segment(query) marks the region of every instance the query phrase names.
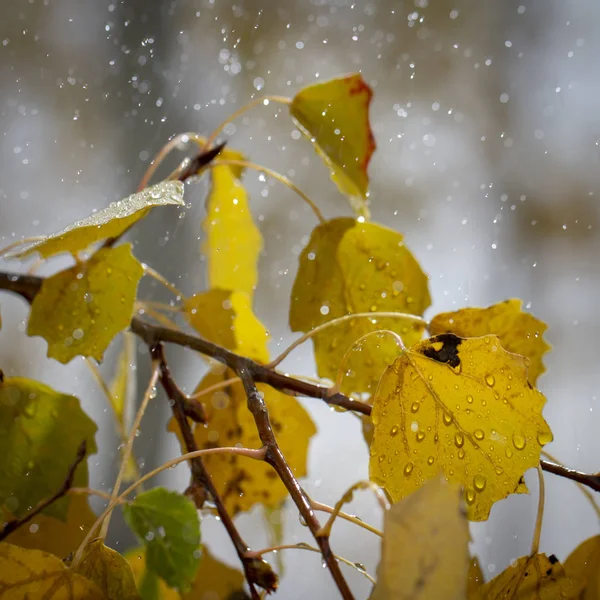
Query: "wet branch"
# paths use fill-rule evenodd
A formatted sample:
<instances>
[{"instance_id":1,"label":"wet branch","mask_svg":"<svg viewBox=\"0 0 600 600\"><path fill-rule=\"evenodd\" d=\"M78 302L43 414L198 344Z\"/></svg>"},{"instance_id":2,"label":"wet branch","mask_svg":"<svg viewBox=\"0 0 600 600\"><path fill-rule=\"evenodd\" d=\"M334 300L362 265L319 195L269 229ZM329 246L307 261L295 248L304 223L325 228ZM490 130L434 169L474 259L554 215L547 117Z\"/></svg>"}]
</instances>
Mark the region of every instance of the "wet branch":
<instances>
[{"instance_id":1,"label":"wet branch","mask_svg":"<svg viewBox=\"0 0 600 600\"><path fill-rule=\"evenodd\" d=\"M43 500L35 507L22 517L13 519L5 523L0 530L0 542L13 532L28 522L52 504L67 494L72 487L76 469L86 457L87 445L85 439L79 446L75 459L69 468L66 478L60 488L51 496Z\"/></svg>"}]
</instances>

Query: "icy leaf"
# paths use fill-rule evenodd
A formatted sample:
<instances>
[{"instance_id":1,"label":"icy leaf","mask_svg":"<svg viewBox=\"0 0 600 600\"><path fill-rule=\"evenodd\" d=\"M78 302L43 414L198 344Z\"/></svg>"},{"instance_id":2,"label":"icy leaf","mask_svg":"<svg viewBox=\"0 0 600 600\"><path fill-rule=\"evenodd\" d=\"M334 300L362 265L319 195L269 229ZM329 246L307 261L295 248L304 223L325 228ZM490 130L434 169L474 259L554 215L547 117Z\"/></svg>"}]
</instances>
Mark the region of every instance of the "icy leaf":
<instances>
[{"instance_id":1,"label":"icy leaf","mask_svg":"<svg viewBox=\"0 0 600 600\"><path fill-rule=\"evenodd\" d=\"M232 514L250 510L255 504L259 503L271 508L279 508L282 501L288 497L287 490L271 466L264 462L234 455L214 455L205 457L206 467L213 476L213 480L224 501L226 509ZM196 426L194 435L199 448L209 448L240 445L244 447L257 449L262 446L253 417L247 407L247 400L242 384L237 382L203 397L208 419L208 426ZM296 477L301 478L307 475L307 455L310 439L316 431L314 424L304 409L296 399L282 394L265 385L258 384L259 391L263 393L269 412L269 417L279 445ZM235 376L232 371L220 369L205 376L196 392ZM172 430L177 431L176 424L171 423Z\"/></svg>"},{"instance_id":2,"label":"icy leaf","mask_svg":"<svg viewBox=\"0 0 600 600\"><path fill-rule=\"evenodd\" d=\"M262 324L253 314L249 297L243 293L214 289L207 292L194 295L185 302L184 309L191 326L204 337L229 349L259 362L267 363L269 359L267 345L269 334Z\"/></svg>"},{"instance_id":3,"label":"icy leaf","mask_svg":"<svg viewBox=\"0 0 600 600\"><path fill-rule=\"evenodd\" d=\"M420 316L430 304L427 277L414 257L404 244L402 235L390 229L374 223L361 223L348 217L328 221L315 229L307 246L301 254L299 268L292 291L290 310L290 325L293 331L307 332L319 325L342 316L360 312L397 312ZM319 376L335 380L343 356L353 343L366 333L384 329L393 331L401 336L405 345L409 346L421 339L424 327L423 323L396 318L369 318L360 317L335 325L312 337ZM399 354L398 346L390 336L375 335L368 338L352 353L347 363L347 372L342 383L342 391L349 393L373 392L383 371Z\"/></svg>"},{"instance_id":4,"label":"icy leaf","mask_svg":"<svg viewBox=\"0 0 600 600\"><path fill-rule=\"evenodd\" d=\"M298 123L301 130L314 144L316 149L330 170L332 178L342 193L348 195L357 213L368 214L365 200L367 196L369 181L367 172L370 159L376 147L369 121L369 107L372 96L372 90L358 73L305 87L296 94L290 106L290 113Z\"/></svg>"},{"instance_id":5,"label":"icy leaf","mask_svg":"<svg viewBox=\"0 0 600 600\"><path fill-rule=\"evenodd\" d=\"M552 441L552 433L541 413L546 400L527 380L526 359L503 349L496 335L464 339L451 334L442 334L421 342L405 352L383 374L375 396L372 416L374 431L370 457L370 475L372 480L386 489L395 502L441 472L449 480L464 485L468 519L478 521L487 520L492 504L512 493L526 493L527 489L522 480L525 471L539 464L541 447Z\"/></svg>"},{"instance_id":6,"label":"icy leaf","mask_svg":"<svg viewBox=\"0 0 600 600\"><path fill-rule=\"evenodd\" d=\"M0 471L0 502L8 512L19 517L25 514L42 500L54 494L63 484L82 441L86 439L88 455L97 452L94 436L98 426L81 410L79 400L72 396L62 394L41 383L23 378L5 378L0 383ZM44 510L46 515L65 520L71 496L57 500ZM87 461L84 461L75 472L74 487L86 487L88 483Z\"/></svg>"},{"instance_id":7,"label":"icy leaf","mask_svg":"<svg viewBox=\"0 0 600 600\"><path fill-rule=\"evenodd\" d=\"M89 506L88 499L84 495L68 496L69 502L66 521L42 514L38 514L25 525L17 529L5 539L9 543L26 548L36 549L51 553L61 558L65 557L71 553L76 551L89 529L96 520L96 516Z\"/></svg>"},{"instance_id":8,"label":"icy leaf","mask_svg":"<svg viewBox=\"0 0 600 600\"><path fill-rule=\"evenodd\" d=\"M160 600L243 600L249 598L244 589L245 578L241 571L228 566L216 559L204 545L201 550L201 558L194 582L190 591L181 596L162 581L157 582L155 599ZM145 555L144 550L140 548L127 553L126 557L132 566L135 578L140 590L143 589L143 581L146 574L145 567ZM148 600L144 595L144 600Z\"/></svg>"},{"instance_id":9,"label":"icy leaf","mask_svg":"<svg viewBox=\"0 0 600 600\"><path fill-rule=\"evenodd\" d=\"M467 599L472 599L478 591L480 587L484 585L484 579L479 562L478 557L472 557L469 566L468 576L467 595Z\"/></svg>"},{"instance_id":10,"label":"icy leaf","mask_svg":"<svg viewBox=\"0 0 600 600\"><path fill-rule=\"evenodd\" d=\"M258 276L257 267L258 257L262 247L262 237L254 222L248 203L247 193L231 166L216 166L211 169L211 188L206 202L207 214L203 224L205 235L202 244L202 251L207 258L209 287L243 292L252 297Z\"/></svg>"},{"instance_id":11,"label":"icy leaf","mask_svg":"<svg viewBox=\"0 0 600 600\"><path fill-rule=\"evenodd\" d=\"M188 590L195 577L198 565L200 538L200 524L196 507L190 499L183 495L159 487L137 495L132 503L124 507L125 518L130 527L144 544L146 548L149 568L165 580L168 585L182 591Z\"/></svg>"},{"instance_id":12,"label":"icy leaf","mask_svg":"<svg viewBox=\"0 0 600 600\"><path fill-rule=\"evenodd\" d=\"M462 494L457 486L448 484L439 476L429 481L420 489L390 508L384 515L384 531L381 558L377 573L377 583L369 600L437 600L442 597L446 600L463 600L466 594L469 565L468 543L469 531L464 509Z\"/></svg>"},{"instance_id":13,"label":"icy leaf","mask_svg":"<svg viewBox=\"0 0 600 600\"><path fill-rule=\"evenodd\" d=\"M101 249L87 261L45 279L39 292L33 300L28 327L28 336L42 336L48 343L48 356L66 364L77 355L89 356L101 361L106 349L114 337L128 326L132 317L137 287L143 273L140 263L132 256L130 244L124 244L114 248Z\"/></svg>"},{"instance_id":14,"label":"icy leaf","mask_svg":"<svg viewBox=\"0 0 600 600\"><path fill-rule=\"evenodd\" d=\"M38 550L26 549L6 543L0 543L0 599L5 600L106 600L105 596L95 583L67 568L58 557Z\"/></svg>"},{"instance_id":15,"label":"icy leaf","mask_svg":"<svg viewBox=\"0 0 600 600\"><path fill-rule=\"evenodd\" d=\"M24 258L36 252L43 258L48 258L54 255L67 252L75 254L102 240L121 235L124 231L147 215L153 207L169 205L184 206L183 196L184 190L183 183L176 181L163 181L117 202L112 203L107 207L85 218L70 225L63 230L29 246L24 249L5 255L11 258Z\"/></svg>"},{"instance_id":16,"label":"icy leaf","mask_svg":"<svg viewBox=\"0 0 600 600\"><path fill-rule=\"evenodd\" d=\"M573 598L584 600L600 600L600 534L584 541L569 555L564 564L564 569L573 586L571 593Z\"/></svg>"},{"instance_id":17,"label":"icy leaf","mask_svg":"<svg viewBox=\"0 0 600 600\"><path fill-rule=\"evenodd\" d=\"M102 591L106 600L142 600L137 590L131 566L123 556L114 550L105 546L101 539L95 539L86 546L81 561L73 570L96 584Z\"/></svg>"},{"instance_id":18,"label":"icy leaf","mask_svg":"<svg viewBox=\"0 0 600 600\"><path fill-rule=\"evenodd\" d=\"M536 554L532 556L521 557L505 570L489 582L480 587L472 600L555 600L572 598L572 585L558 559L552 554L549 558L544 554Z\"/></svg>"},{"instance_id":19,"label":"icy leaf","mask_svg":"<svg viewBox=\"0 0 600 600\"><path fill-rule=\"evenodd\" d=\"M532 384L536 384L537 379L545 370L542 360L543 355L552 348L542 337L548 326L544 322L521 310L521 300L511 299L485 308L466 308L453 312L439 314L431 320L429 331L432 335L444 333L453 333L461 337L475 337L491 334L497 335L506 350L527 357L530 361L528 371L528 377Z\"/></svg>"}]
</instances>

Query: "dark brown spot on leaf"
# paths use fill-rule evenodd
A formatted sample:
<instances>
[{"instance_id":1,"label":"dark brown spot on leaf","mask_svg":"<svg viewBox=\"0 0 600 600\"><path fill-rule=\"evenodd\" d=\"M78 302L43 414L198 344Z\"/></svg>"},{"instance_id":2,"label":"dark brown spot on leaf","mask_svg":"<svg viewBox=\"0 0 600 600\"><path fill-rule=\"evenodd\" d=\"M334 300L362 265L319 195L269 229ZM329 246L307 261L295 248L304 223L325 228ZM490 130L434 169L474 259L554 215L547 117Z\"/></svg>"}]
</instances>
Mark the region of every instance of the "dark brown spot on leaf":
<instances>
[{"instance_id":1,"label":"dark brown spot on leaf","mask_svg":"<svg viewBox=\"0 0 600 600\"><path fill-rule=\"evenodd\" d=\"M559 562L556 556L552 554L552 555L549 556L548 559L551 564L555 564L558 562Z\"/></svg>"},{"instance_id":2,"label":"dark brown spot on leaf","mask_svg":"<svg viewBox=\"0 0 600 600\"><path fill-rule=\"evenodd\" d=\"M458 346L462 343L462 339L454 334L450 333L446 333L435 336L429 339L430 345L424 348L423 353L425 356L441 363L445 363L454 368L458 367L460 363L460 359L458 355ZM443 345L439 350L433 346L440 343Z\"/></svg>"}]
</instances>

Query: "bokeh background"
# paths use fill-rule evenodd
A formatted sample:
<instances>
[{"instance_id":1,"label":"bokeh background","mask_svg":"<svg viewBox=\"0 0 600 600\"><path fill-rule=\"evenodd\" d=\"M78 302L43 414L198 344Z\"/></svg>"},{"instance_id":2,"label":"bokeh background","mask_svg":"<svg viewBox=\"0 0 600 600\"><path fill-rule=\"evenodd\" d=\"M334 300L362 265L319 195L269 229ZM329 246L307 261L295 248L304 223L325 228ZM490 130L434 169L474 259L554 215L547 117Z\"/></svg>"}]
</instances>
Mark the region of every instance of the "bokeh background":
<instances>
[{"instance_id":1,"label":"bokeh background","mask_svg":"<svg viewBox=\"0 0 600 600\"><path fill-rule=\"evenodd\" d=\"M359 69L375 91L371 117L378 147L371 164L373 218L399 230L430 276L433 305L427 315L467 305L481 307L512 296L522 298L527 308L549 324L548 338L554 347L539 385L548 398L545 414L557 439L548 449L570 466L589 471L598 471L598 297L600 130L599 96L600 4L593 0L417 0L404 2L389 0L190 0L152 1L2 0L0 29L0 246L20 237L50 233L133 191L153 156L172 135L185 131L209 132L238 107L262 93L289 95L311 82ZM316 220L290 191L251 172L244 176L265 240L255 309L273 334L273 353L294 339L287 325L288 301L299 254ZM19 299L1 295L3 327L0 333L0 365L7 375L27 375L79 396L90 415L98 421L101 452L92 461L92 486L108 489L114 480L118 444L104 398L81 360L66 366L45 360L45 342L25 337L26 308ZM281 107L259 107L227 127L222 137L255 160L290 176L329 216L351 214L346 200L338 194L322 164ZM188 187L185 216L172 210L152 216L135 229L136 254L188 293L203 290L205 274L199 251L205 182ZM308 492L332 505L350 484L367 475L367 454L357 418L334 413L316 401L304 401L320 429L311 446ZM527 477L533 495L514 497L495 506L489 522L473 526L474 545L488 579L529 549L537 502L536 474ZM573 484L548 475L542 550L563 558L585 537L598 532L594 513ZM292 550L281 556L286 566L280 593L281 598L337 597L329 577L316 554ZM146 469L177 453L177 444L165 433L166 403L157 401L144 421L137 453ZM334 550L376 572L379 541L351 525L335 524ZM202 532L218 556L235 565L235 556L217 521L207 518ZM173 353L178 381L191 391L200 377L201 364L184 353ZM268 545L260 510L238 520L253 548ZM309 344L284 363L289 372L315 375ZM283 513L285 541L310 540L292 508ZM367 494L357 497L352 510L376 525L380 519L376 504ZM134 542L115 518L110 541L123 550ZM357 572L347 571L358 597L366 597L370 586ZM184 487L188 475L181 467L160 482ZM141 391L148 375L147 356L140 354L137 372ZM146 283L141 290L147 297L164 298L162 291ZM103 370L110 375L115 352L110 352ZM40 272L49 273L64 265L60 259ZM0 268L25 269L26 265L0 263Z\"/></svg>"}]
</instances>

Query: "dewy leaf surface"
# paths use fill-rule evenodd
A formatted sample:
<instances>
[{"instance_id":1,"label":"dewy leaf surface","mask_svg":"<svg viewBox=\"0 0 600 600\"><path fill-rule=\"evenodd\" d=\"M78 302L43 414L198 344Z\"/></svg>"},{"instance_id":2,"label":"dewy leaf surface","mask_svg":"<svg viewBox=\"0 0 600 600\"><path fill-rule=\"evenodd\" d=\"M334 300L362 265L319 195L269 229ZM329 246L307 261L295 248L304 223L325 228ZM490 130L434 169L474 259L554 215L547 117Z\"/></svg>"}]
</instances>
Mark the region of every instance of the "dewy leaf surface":
<instances>
[{"instance_id":1,"label":"dewy leaf surface","mask_svg":"<svg viewBox=\"0 0 600 600\"><path fill-rule=\"evenodd\" d=\"M202 244L202 250L208 260L208 279L210 287L244 292L251 298L258 279L257 265L263 242L261 234L254 222L248 202L248 194L236 174L235 167L225 166L216 166L211 169L211 187L206 203L207 214L203 224L205 235ZM237 152L232 156L238 160L245 158Z\"/></svg>"},{"instance_id":2,"label":"dewy leaf surface","mask_svg":"<svg viewBox=\"0 0 600 600\"><path fill-rule=\"evenodd\" d=\"M370 457L370 475L372 480L386 489L394 501L401 499L441 472L449 480L464 485L469 520L487 520L492 504L512 493L525 493L527 489L521 479L525 471L539 464L541 447L552 440L552 433L541 413L546 400L527 380L526 359L503 349L496 335L464 339L451 334L443 334L418 343L388 367L382 377L375 396L372 416L374 431Z\"/></svg>"},{"instance_id":3,"label":"dewy leaf surface","mask_svg":"<svg viewBox=\"0 0 600 600\"><path fill-rule=\"evenodd\" d=\"M398 312L421 316L430 303L427 277L414 257L404 244L402 235L390 229L374 223L361 223L351 218L339 218L328 221L314 229L308 244L301 254L299 268L292 291L290 310L290 326L293 331L307 332L319 325L339 317L360 312ZM319 376L334 380L346 351L363 335L381 329L394 331L401 336L405 345L410 346L421 339L424 327L422 323L396 318L356 318L333 326L312 337ZM351 353L341 390L347 393L374 392L382 372L399 354L398 346L391 337L382 335L368 337L356 351Z\"/></svg>"},{"instance_id":4,"label":"dewy leaf surface","mask_svg":"<svg viewBox=\"0 0 600 600\"><path fill-rule=\"evenodd\" d=\"M162 581L158 582L157 598L164 600L243 600L250 598L244 590L245 578L241 571L228 566L217 559L210 553L207 547L203 546L201 552L200 564L190 591L180 596L176 591L170 588ZM141 590L145 572L145 551L141 548L127 553L126 557L132 567L137 584Z\"/></svg>"},{"instance_id":5,"label":"dewy leaf surface","mask_svg":"<svg viewBox=\"0 0 600 600\"><path fill-rule=\"evenodd\" d=\"M384 533L381 558L377 573L377 583L369 600L437 600L442 597L446 600L463 600L466 596L469 565L469 555L468 551L469 533L468 525L464 510L462 494L457 485L450 485L440 476L429 481L420 489L390 508L384 515Z\"/></svg>"},{"instance_id":6,"label":"dewy leaf surface","mask_svg":"<svg viewBox=\"0 0 600 600\"><path fill-rule=\"evenodd\" d=\"M587 600L600 600L600 535L597 535L584 541L570 554L565 562L564 567L566 573L573 585L572 594L572 598Z\"/></svg>"},{"instance_id":7,"label":"dewy leaf surface","mask_svg":"<svg viewBox=\"0 0 600 600\"><path fill-rule=\"evenodd\" d=\"M38 550L25 549L6 543L0 543L0 600L108 600L96 584L68 568L64 564L58 557Z\"/></svg>"},{"instance_id":8,"label":"dewy leaf surface","mask_svg":"<svg viewBox=\"0 0 600 600\"><path fill-rule=\"evenodd\" d=\"M84 250L96 242L112 237L117 237L132 225L144 217L153 207L171 205L184 206L183 196L184 190L183 183L176 181L163 181L117 202L112 203L107 207L85 218L70 225L61 231L29 246L22 250L6 255L7 257L24 258L36 252L43 258L48 258L54 255L67 252L74 254Z\"/></svg>"},{"instance_id":9,"label":"dewy leaf surface","mask_svg":"<svg viewBox=\"0 0 600 600\"><path fill-rule=\"evenodd\" d=\"M5 378L0 384L0 483L0 502L9 513L20 517L41 501L52 495L61 487L74 460L81 442L86 439L88 455L97 452L94 436L98 426L81 410L79 400L72 396L62 394L41 383L22 378ZM73 499L69 495L53 503L44 511L47 515L64 520L70 503ZM84 461L75 471L74 486L88 487L88 461Z\"/></svg>"},{"instance_id":10,"label":"dewy leaf surface","mask_svg":"<svg viewBox=\"0 0 600 600\"><path fill-rule=\"evenodd\" d=\"M369 182L367 170L371 156L376 148L369 121L369 107L372 96L372 90L365 82L360 74L352 74L347 76L311 85L304 88L295 95L290 106L290 112L317 150L330 170L332 178L342 193L349 195L357 213L368 213L365 202L367 195Z\"/></svg>"},{"instance_id":11,"label":"dewy leaf surface","mask_svg":"<svg viewBox=\"0 0 600 600\"><path fill-rule=\"evenodd\" d=\"M486 308L464 308L454 312L442 313L432 319L429 328L430 335L437 335L443 333L453 333L461 337L477 337L489 334L493 334L498 336L504 348L510 352L523 355L529 359L528 378L534 386L538 378L545 370L542 360L544 354L550 350L551 346L543 339L543 335L547 328L546 324L532 315L521 310L521 300L515 299L510 299Z\"/></svg>"},{"instance_id":12,"label":"dewy leaf surface","mask_svg":"<svg viewBox=\"0 0 600 600\"><path fill-rule=\"evenodd\" d=\"M124 244L117 247L101 249L87 261L45 279L39 292L34 299L29 317L28 336L42 336L48 343L48 356L66 364L77 355L90 356L101 362L106 349L114 337L129 325L133 312L137 286L143 274L143 268L132 254L130 244Z\"/></svg>"},{"instance_id":13,"label":"dewy leaf surface","mask_svg":"<svg viewBox=\"0 0 600 600\"><path fill-rule=\"evenodd\" d=\"M81 561L73 570L96 584L104 593L106 600L142 600L137 590L131 566L123 556L114 550L105 546L101 539L95 539L86 546Z\"/></svg>"},{"instance_id":14,"label":"dewy leaf surface","mask_svg":"<svg viewBox=\"0 0 600 600\"><path fill-rule=\"evenodd\" d=\"M549 557L544 554L536 554L532 556L521 557L505 570L489 582L480 587L473 600L564 600L573 598L572 593L572 585L558 559L553 554Z\"/></svg>"},{"instance_id":15,"label":"dewy leaf surface","mask_svg":"<svg viewBox=\"0 0 600 600\"><path fill-rule=\"evenodd\" d=\"M159 487L139 494L132 503L123 507L126 521L146 547L148 567L165 580L168 585L183 591L188 590L195 577L198 566L200 539L200 524L196 507L190 499L183 495Z\"/></svg>"}]
</instances>

